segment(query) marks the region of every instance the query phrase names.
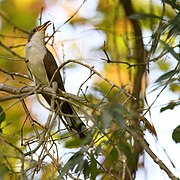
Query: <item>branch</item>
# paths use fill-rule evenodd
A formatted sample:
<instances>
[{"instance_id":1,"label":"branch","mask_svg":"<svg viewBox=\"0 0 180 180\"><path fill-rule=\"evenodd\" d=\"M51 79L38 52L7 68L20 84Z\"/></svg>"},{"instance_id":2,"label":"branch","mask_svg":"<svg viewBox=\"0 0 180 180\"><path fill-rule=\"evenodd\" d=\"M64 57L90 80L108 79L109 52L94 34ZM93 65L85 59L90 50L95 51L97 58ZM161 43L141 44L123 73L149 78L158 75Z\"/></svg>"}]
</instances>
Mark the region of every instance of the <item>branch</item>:
<instances>
[{"instance_id":1,"label":"branch","mask_svg":"<svg viewBox=\"0 0 180 180\"><path fill-rule=\"evenodd\" d=\"M51 79L50 84L52 83L54 78L56 74L57 73L58 73L61 68L70 63L73 63L78 64L87 68L92 72L102 79L106 82L112 86L117 88L117 89L121 91L128 97L134 99L132 100L136 100L136 98L132 96L132 95L125 91L125 89L113 83L113 82L106 78L102 76L102 74L98 72L98 71L93 68L95 67L89 66L89 65L76 60L69 60L65 62L60 65L56 70L53 75Z\"/></svg>"},{"instance_id":2,"label":"branch","mask_svg":"<svg viewBox=\"0 0 180 180\"><path fill-rule=\"evenodd\" d=\"M19 98L26 97L30 95L38 93L41 94L55 95L56 98L61 97L67 98L68 99L72 99L76 101L85 103L86 102L83 98L75 96L75 95L62 91L59 88L56 94L54 94L54 92L53 88L42 86L35 87L31 86L27 86L20 88L18 88L11 86L0 83L0 91L1 91L13 94L15 96L10 96L12 97L11 99L8 95L7 99L6 97L0 97L0 102L6 101L6 100Z\"/></svg>"},{"instance_id":3,"label":"branch","mask_svg":"<svg viewBox=\"0 0 180 180\"><path fill-rule=\"evenodd\" d=\"M15 76L21 77L27 79L32 80L28 75L22 74L18 72L10 72L1 68L0 67L0 71L6 74L7 74L13 78L11 79L14 79L14 75Z\"/></svg>"},{"instance_id":4,"label":"branch","mask_svg":"<svg viewBox=\"0 0 180 180\"><path fill-rule=\"evenodd\" d=\"M126 127L125 130L131 134L134 138L135 139L139 142L142 147L149 155L160 168L166 172L170 179L174 180L178 180L178 178L174 175L173 174L163 162L163 161L160 160L153 152L149 147L148 144L144 138L132 129L131 129L128 127Z\"/></svg>"},{"instance_id":5,"label":"branch","mask_svg":"<svg viewBox=\"0 0 180 180\"><path fill-rule=\"evenodd\" d=\"M101 60L103 60L107 62L108 63L115 63L124 64L128 66L128 69L132 67L141 66L145 66L150 63L148 62L150 61L139 63L134 64L136 63L134 63L132 64L125 61L113 60L111 60L106 50L105 43L104 41L104 46L103 51L106 57L106 60L105 58L101 58Z\"/></svg>"},{"instance_id":6,"label":"branch","mask_svg":"<svg viewBox=\"0 0 180 180\"><path fill-rule=\"evenodd\" d=\"M111 63L124 64L128 66L127 70L128 69L132 67L145 66L150 64L150 62L154 62L160 59L169 52L164 51L160 53L160 55L154 58L150 59L147 61L145 61L141 63L130 63L126 61L115 60L111 60L111 59L108 54L106 50L105 43L104 41L104 46L103 51L105 54L106 58L101 58L101 60L108 62L106 63Z\"/></svg>"},{"instance_id":7,"label":"branch","mask_svg":"<svg viewBox=\"0 0 180 180\"><path fill-rule=\"evenodd\" d=\"M8 51L15 56L21 59L22 60L26 59L22 57L12 50L10 50L12 49L8 47L0 41L0 46L7 50Z\"/></svg>"},{"instance_id":8,"label":"branch","mask_svg":"<svg viewBox=\"0 0 180 180\"><path fill-rule=\"evenodd\" d=\"M55 33L59 31L59 29L67 23L73 18L74 18L74 17L79 11L84 4L87 0L83 0L83 1L78 8L70 18L69 18L61 25L55 30L53 32L51 36L50 35L46 43L55 35Z\"/></svg>"}]
</instances>

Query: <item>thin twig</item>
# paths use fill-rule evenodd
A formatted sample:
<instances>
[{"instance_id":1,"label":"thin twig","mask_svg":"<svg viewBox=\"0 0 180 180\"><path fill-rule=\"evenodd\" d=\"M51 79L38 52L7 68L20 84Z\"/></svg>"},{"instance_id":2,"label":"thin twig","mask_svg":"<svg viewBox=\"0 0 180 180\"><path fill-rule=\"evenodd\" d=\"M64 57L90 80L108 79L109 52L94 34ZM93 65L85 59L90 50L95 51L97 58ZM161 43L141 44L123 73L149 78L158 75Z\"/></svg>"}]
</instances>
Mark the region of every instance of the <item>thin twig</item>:
<instances>
[{"instance_id":1,"label":"thin twig","mask_svg":"<svg viewBox=\"0 0 180 180\"><path fill-rule=\"evenodd\" d=\"M106 78L102 76L102 74L98 72L98 71L94 69L94 67L89 66L89 65L76 60L69 60L63 63L57 68L52 77L50 83L51 84L57 72L58 74L59 72L59 70L66 65L70 63L73 63L81 65L89 69L102 79L112 86L113 86L122 91L123 91L126 96L130 97L135 100L135 97L134 97L130 94L124 90L124 89L117 85L113 83L113 82Z\"/></svg>"},{"instance_id":2,"label":"thin twig","mask_svg":"<svg viewBox=\"0 0 180 180\"><path fill-rule=\"evenodd\" d=\"M70 15L70 18L69 18L61 25L54 31L53 32L51 36L50 35L47 41L48 42L55 34L56 33L60 30L60 28L70 21L71 19L75 17L75 16L79 11L84 4L87 0L84 0L78 8L74 13L71 17Z\"/></svg>"},{"instance_id":3,"label":"thin twig","mask_svg":"<svg viewBox=\"0 0 180 180\"><path fill-rule=\"evenodd\" d=\"M22 74L18 72L10 72L1 68L0 67L0 71L6 74L7 74L13 78L11 79L14 79L14 75L15 76L21 77L27 79L32 80L28 75Z\"/></svg>"},{"instance_id":4,"label":"thin twig","mask_svg":"<svg viewBox=\"0 0 180 180\"><path fill-rule=\"evenodd\" d=\"M0 41L0 46L7 50L8 51L15 56L23 60L26 58L22 57L12 50L10 50L12 49L8 47Z\"/></svg>"}]
</instances>

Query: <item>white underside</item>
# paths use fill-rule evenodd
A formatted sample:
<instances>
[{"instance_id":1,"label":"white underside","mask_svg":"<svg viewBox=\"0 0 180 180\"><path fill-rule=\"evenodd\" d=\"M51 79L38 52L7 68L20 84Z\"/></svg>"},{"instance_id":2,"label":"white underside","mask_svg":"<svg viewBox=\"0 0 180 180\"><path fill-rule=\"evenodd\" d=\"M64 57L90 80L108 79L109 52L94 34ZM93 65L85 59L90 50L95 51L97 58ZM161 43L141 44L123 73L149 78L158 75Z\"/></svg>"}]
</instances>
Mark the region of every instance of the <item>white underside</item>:
<instances>
[{"instance_id":1,"label":"white underside","mask_svg":"<svg viewBox=\"0 0 180 180\"><path fill-rule=\"evenodd\" d=\"M46 53L46 48L44 44L44 36L43 32L37 32L32 38L30 42L27 43L26 48L26 57L27 65L31 72L33 76L35 82L38 86L40 84L49 85L49 81L47 75L43 61L43 59Z\"/></svg>"}]
</instances>

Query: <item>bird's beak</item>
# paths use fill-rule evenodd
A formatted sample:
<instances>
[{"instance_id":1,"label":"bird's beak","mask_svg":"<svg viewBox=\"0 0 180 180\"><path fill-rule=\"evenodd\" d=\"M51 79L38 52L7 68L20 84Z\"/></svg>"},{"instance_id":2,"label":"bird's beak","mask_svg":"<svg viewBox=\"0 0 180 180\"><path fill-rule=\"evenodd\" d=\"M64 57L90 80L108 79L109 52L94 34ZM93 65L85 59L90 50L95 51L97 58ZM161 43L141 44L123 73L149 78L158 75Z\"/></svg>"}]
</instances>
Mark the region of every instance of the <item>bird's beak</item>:
<instances>
[{"instance_id":1,"label":"bird's beak","mask_svg":"<svg viewBox=\"0 0 180 180\"><path fill-rule=\"evenodd\" d=\"M39 31L46 30L46 28L52 23L49 21L45 22L43 25L39 26L38 32Z\"/></svg>"}]
</instances>

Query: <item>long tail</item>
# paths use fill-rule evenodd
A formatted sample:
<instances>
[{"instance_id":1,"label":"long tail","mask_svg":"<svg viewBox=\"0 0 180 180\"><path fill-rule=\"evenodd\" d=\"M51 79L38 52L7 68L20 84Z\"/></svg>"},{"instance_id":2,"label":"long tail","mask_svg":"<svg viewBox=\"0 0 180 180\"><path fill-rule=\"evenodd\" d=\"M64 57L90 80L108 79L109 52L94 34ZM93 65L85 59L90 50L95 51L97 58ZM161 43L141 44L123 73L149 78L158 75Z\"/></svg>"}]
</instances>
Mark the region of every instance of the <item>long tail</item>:
<instances>
[{"instance_id":1,"label":"long tail","mask_svg":"<svg viewBox=\"0 0 180 180\"><path fill-rule=\"evenodd\" d=\"M67 102L63 102L61 108L59 115L62 116L63 113L64 115L65 122L62 118L63 125L64 124L68 131L72 133L73 135L77 137L78 136L80 138L85 138L87 133L87 128L86 126L78 116L77 114L71 105ZM51 99L50 96L43 94L43 96L50 106L51 103ZM60 105L60 102L57 103Z\"/></svg>"},{"instance_id":2,"label":"long tail","mask_svg":"<svg viewBox=\"0 0 180 180\"><path fill-rule=\"evenodd\" d=\"M86 136L85 134L87 133L87 129L85 125L80 118L79 118L77 114L71 105L67 102L63 102L61 110L63 114L71 115L68 117L69 116L64 116L66 120L67 123L66 126L70 132L72 132L74 134L78 134L80 138L85 138Z\"/></svg>"}]
</instances>

